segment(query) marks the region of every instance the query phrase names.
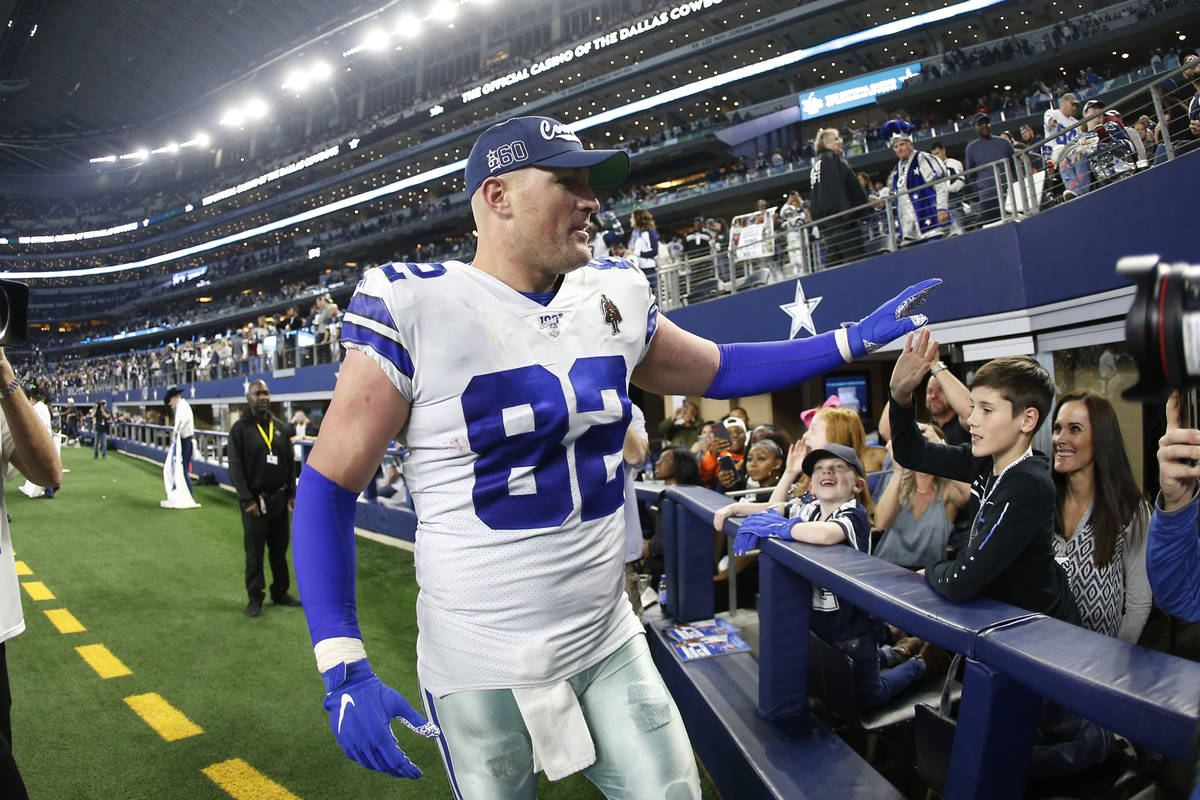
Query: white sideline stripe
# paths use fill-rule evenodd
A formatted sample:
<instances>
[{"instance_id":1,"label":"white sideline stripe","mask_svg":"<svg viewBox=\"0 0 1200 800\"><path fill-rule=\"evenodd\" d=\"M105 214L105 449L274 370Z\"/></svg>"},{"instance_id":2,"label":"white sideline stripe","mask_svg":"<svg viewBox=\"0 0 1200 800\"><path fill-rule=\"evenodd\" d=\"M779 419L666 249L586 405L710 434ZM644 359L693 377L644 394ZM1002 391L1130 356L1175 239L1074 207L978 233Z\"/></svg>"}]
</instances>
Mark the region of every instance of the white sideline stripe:
<instances>
[{"instance_id":1,"label":"white sideline stripe","mask_svg":"<svg viewBox=\"0 0 1200 800\"><path fill-rule=\"evenodd\" d=\"M364 538L410 552L416 551L414 543L395 537L355 527L355 535ZM119 450L117 452L128 457L139 459L161 467L161 463L148 457ZM232 486L226 484L219 484L220 488L233 493L237 492Z\"/></svg>"}]
</instances>

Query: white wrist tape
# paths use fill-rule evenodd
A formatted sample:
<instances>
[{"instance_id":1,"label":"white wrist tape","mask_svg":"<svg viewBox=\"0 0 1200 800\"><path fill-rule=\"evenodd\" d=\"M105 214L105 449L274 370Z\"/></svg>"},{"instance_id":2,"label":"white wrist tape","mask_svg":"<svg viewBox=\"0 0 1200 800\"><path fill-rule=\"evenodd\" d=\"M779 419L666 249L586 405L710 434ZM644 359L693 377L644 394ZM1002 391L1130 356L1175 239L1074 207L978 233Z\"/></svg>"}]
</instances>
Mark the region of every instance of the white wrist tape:
<instances>
[{"instance_id":1,"label":"white wrist tape","mask_svg":"<svg viewBox=\"0 0 1200 800\"><path fill-rule=\"evenodd\" d=\"M360 639L348 637L332 637L319 641L314 647L314 652L319 672L323 673L341 663L352 663L367 658L363 644Z\"/></svg>"},{"instance_id":2,"label":"white wrist tape","mask_svg":"<svg viewBox=\"0 0 1200 800\"><path fill-rule=\"evenodd\" d=\"M835 328L834 334L835 339L840 355L846 363L850 363L855 359L849 347L847 328L843 327Z\"/></svg>"}]
</instances>

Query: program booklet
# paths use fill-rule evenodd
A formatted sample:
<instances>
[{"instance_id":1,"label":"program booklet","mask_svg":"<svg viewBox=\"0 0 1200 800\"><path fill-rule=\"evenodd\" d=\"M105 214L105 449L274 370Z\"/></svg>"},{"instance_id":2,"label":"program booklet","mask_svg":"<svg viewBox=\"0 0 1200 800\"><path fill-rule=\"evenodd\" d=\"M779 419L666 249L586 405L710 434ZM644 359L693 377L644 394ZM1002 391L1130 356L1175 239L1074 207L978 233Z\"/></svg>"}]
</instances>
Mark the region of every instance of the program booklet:
<instances>
[{"instance_id":1,"label":"program booklet","mask_svg":"<svg viewBox=\"0 0 1200 800\"><path fill-rule=\"evenodd\" d=\"M665 631L675 652L681 660L688 661L739 652L750 651L750 646L736 633L741 629L724 619L718 618L670 626Z\"/></svg>"}]
</instances>

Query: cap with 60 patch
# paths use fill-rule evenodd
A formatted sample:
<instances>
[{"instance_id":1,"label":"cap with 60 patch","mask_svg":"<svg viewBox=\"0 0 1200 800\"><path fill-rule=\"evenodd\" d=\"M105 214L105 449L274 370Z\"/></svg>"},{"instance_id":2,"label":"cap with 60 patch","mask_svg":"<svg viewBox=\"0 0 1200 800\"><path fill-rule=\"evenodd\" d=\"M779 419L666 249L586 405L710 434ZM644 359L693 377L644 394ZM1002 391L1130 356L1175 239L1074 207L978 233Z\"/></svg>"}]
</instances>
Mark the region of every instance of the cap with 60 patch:
<instances>
[{"instance_id":1,"label":"cap with 60 patch","mask_svg":"<svg viewBox=\"0 0 1200 800\"><path fill-rule=\"evenodd\" d=\"M473 196L486 178L527 167L590 168L589 183L593 188L613 188L623 182L629 173L629 155L621 150L585 149L577 135L566 126L548 117L531 116L513 118L488 128L476 141L467 160L465 174L468 196Z\"/></svg>"}]
</instances>

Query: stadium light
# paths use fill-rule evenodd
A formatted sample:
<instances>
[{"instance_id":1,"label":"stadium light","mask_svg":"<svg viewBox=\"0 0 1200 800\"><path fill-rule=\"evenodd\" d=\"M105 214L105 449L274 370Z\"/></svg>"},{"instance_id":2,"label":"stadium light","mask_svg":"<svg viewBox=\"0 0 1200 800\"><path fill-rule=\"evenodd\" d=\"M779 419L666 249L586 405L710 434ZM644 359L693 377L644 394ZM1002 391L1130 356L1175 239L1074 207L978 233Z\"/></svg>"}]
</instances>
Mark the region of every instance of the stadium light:
<instances>
[{"instance_id":1,"label":"stadium light","mask_svg":"<svg viewBox=\"0 0 1200 800\"><path fill-rule=\"evenodd\" d=\"M409 39L416 37L421 31L422 24L420 19L411 14L405 14L398 19L398 24L395 33Z\"/></svg>"},{"instance_id":2,"label":"stadium light","mask_svg":"<svg viewBox=\"0 0 1200 800\"><path fill-rule=\"evenodd\" d=\"M268 106L265 101L256 97L249 100L245 106L245 113L249 118L256 119L261 119L266 116L268 110Z\"/></svg>"},{"instance_id":3,"label":"stadium light","mask_svg":"<svg viewBox=\"0 0 1200 800\"><path fill-rule=\"evenodd\" d=\"M430 18L443 22L451 22L456 18L458 10L456 4L451 0L438 0L431 9L429 13Z\"/></svg>"},{"instance_id":4,"label":"stadium light","mask_svg":"<svg viewBox=\"0 0 1200 800\"><path fill-rule=\"evenodd\" d=\"M120 160L145 160L149 155L149 151L143 148L129 153L123 154L119 156Z\"/></svg>"},{"instance_id":5,"label":"stadium light","mask_svg":"<svg viewBox=\"0 0 1200 800\"><path fill-rule=\"evenodd\" d=\"M378 29L376 29L369 32L362 43L361 48L370 51L381 51L387 46L389 38L387 33Z\"/></svg>"},{"instance_id":6,"label":"stadium light","mask_svg":"<svg viewBox=\"0 0 1200 800\"><path fill-rule=\"evenodd\" d=\"M312 81L317 82L328 80L331 77L332 69L326 61L316 61L308 68L308 76Z\"/></svg>"},{"instance_id":7,"label":"stadium light","mask_svg":"<svg viewBox=\"0 0 1200 800\"><path fill-rule=\"evenodd\" d=\"M97 164L100 163L111 163L117 161L117 157L114 153L114 155L108 155L89 159L89 163Z\"/></svg>"},{"instance_id":8,"label":"stadium light","mask_svg":"<svg viewBox=\"0 0 1200 800\"><path fill-rule=\"evenodd\" d=\"M290 71L281 87L283 90L301 92L308 88L311 84L328 80L332 72L330 67L325 61L317 61L307 67L295 67Z\"/></svg>"},{"instance_id":9,"label":"stadium light","mask_svg":"<svg viewBox=\"0 0 1200 800\"><path fill-rule=\"evenodd\" d=\"M219 121L220 126L231 127L241 127L245 122L245 115L240 109L234 108L229 108L225 112Z\"/></svg>"},{"instance_id":10,"label":"stadium light","mask_svg":"<svg viewBox=\"0 0 1200 800\"><path fill-rule=\"evenodd\" d=\"M283 90L300 92L307 88L309 84L309 77L307 73L300 69L293 69L288 75L281 87Z\"/></svg>"}]
</instances>

